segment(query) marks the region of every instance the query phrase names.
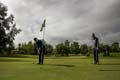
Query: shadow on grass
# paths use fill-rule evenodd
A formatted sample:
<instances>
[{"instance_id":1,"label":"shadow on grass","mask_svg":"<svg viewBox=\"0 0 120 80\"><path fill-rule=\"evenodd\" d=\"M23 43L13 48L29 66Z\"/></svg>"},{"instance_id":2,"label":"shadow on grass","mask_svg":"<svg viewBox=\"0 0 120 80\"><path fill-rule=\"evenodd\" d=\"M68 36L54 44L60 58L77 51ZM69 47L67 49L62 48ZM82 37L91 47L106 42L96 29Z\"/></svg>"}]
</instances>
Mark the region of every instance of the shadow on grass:
<instances>
[{"instance_id":1,"label":"shadow on grass","mask_svg":"<svg viewBox=\"0 0 120 80\"><path fill-rule=\"evenodd\" d=\"M75 65L66 65L58 64L54 66L58 66L69 67L75 67Z\"/></svg>"},{"instance_id":2,"label":"shadow on grass","mask_svg":"<svg viewBox=\"0 0 120 80\"><path fill-rule=\"evenodd\" d=\"M110 70L101 69L101 70L98 71L120 71L120 70Z\"/></svg>"},{"instance_id":3,"label":"shadow on grass","mask_svg":"<svg viewBox=\"0 0 120 80\"><path fill-rule=\"evenodd\" d=\"M0 59L0 62L30 62L26 60L24 60L12 59Z\"/></svg>"},{"instance_id":4,"label":"shadow on grass","mask_svg":"<svg viewBox=\"0 0 120 80\"><path fill-rule=\"evenodd\" d=\"M63 64L44 64L42 65L54 66L67 67L75 67L75 65L71 65ZM40 65L42 64L38 64L36 65Z\"/></svg>"},{"instance_id":5,"label":"shadow on grass","mask_svg":"<svg viewBox=\"0 0 120 80\"><path fill-rule=\"evenodd\" d=\"M98 65L120 65L120 63L101 63Z\"/></svg>"},{"instance_id":6,"label":"shadow on grass","mask_svg":"<svg viewBox=\"0 0 120 80\"><path fill-rule=\"evenodd\" d=\"M67 65L63 64L45 64L45 65L55 66L66 67L75 67L75 65L71 65L65 64ZM43 64L43 65L44 65L44 64Z\"/></svg>"}]
</instances>

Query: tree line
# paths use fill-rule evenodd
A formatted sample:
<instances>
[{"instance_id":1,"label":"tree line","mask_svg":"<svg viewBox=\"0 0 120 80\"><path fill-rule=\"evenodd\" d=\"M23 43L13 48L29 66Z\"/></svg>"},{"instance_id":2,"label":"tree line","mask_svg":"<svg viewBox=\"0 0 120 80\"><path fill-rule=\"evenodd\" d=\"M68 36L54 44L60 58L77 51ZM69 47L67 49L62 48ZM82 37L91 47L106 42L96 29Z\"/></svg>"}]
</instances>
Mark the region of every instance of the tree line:
<instances>
[{"instance_id":1,"label":"tree line","mask_svg":"<svg viewBox=\"0 0 120 80\"><path fill-rule=\"evenodd\" d=\"M81 45L77 42L75 41L71 43L69 40L65 40L63 43L59 43L54 47L50 44L46 43L48 42L45 43L46 47L46 51L45 55L51 55L62 56L77 55L84 55L89 56L92 52L92 46L90 46L86 44L81 44ZM109 45L101 43L99 47L99 53L103 53L103 56L110 56L110 53L113 52L119 53L120 51L119 43L117 42L113 42L112 45ZM36 48L35 50L35 45L36 44L32 43L32 41L27 42L29 43L21 43L17 46L19 47L15 49L19 51L16 53L23 54L29 54L36 55L37 53Z\"/></svg>"}]
</instances>

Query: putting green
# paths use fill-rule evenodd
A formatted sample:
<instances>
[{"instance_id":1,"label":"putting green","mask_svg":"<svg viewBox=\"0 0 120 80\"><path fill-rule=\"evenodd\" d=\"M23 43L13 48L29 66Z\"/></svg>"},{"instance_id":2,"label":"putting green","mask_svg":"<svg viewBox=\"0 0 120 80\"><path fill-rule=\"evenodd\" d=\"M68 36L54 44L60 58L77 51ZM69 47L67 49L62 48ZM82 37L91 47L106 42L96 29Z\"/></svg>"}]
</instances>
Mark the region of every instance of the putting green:
<instances>
[{"instance_id":1,"label":"putting green","mask_svg":"<svg viewBox=\"0 0 120 80\"><path fill-rule=\"evenodd\" d=\"M0 57L0 80L120 80L120 57L115 57L117 56L111 57L100 57L100 65L95 65L93 64L93 60L91 56L89 57L84 56L80 56L62 57L47 57L46 56L44 65L40 65L36 64L37 60L37 57L36 57L32 56L34 57L18 58Z\"/></svg>"}]
</instances>

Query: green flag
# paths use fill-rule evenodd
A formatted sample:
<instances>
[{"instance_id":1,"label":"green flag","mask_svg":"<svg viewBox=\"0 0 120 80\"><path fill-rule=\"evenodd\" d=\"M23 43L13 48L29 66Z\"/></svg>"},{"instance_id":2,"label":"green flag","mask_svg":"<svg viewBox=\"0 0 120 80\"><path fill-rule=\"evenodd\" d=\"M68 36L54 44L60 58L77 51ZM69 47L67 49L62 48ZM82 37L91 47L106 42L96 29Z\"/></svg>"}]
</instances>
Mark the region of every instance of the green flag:
<instances>
[{"instance_id":1,"label":"green flag","mask_svg":"<svg viewBox=\"0 0 120 80\"><path fill-rule=\"evenodd\" d=\"M44 20L42 26L40 30L40 32L42 32L44 27L45 27L46 23L46 20Z\"/></svg>"}]
</instances>

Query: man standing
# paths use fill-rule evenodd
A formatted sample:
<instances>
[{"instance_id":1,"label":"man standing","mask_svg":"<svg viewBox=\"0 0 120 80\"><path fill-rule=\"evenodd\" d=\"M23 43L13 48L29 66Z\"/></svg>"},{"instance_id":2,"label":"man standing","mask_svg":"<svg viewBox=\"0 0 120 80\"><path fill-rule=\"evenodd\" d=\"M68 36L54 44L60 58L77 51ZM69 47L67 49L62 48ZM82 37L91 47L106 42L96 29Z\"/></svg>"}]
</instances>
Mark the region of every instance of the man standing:
<instances>
[{"instance_id":1,"label":"man standing","mask_svg":"<svg viewBox=\"0 0 120 80\"><path fill-rule=\"evenodd\" d=\"M42 40L38 40L37 38L34 38L35 43L37 51L37 52L39 55L39 63L37 64L43 64L44 60L45 48L45 46Z\"/></svg>"},{"instance_id":2,"label":"man standing","mask_svg":"<svg viewBox=\"0 0 120 80\"><path fill-rule=\"evenodd\" d=\"M95 33L92 34L93 44L93 50L94 60L94 64L99 64L98 49L99 47L99 40L95 35Z\"/></svg>"}]
</instances>

